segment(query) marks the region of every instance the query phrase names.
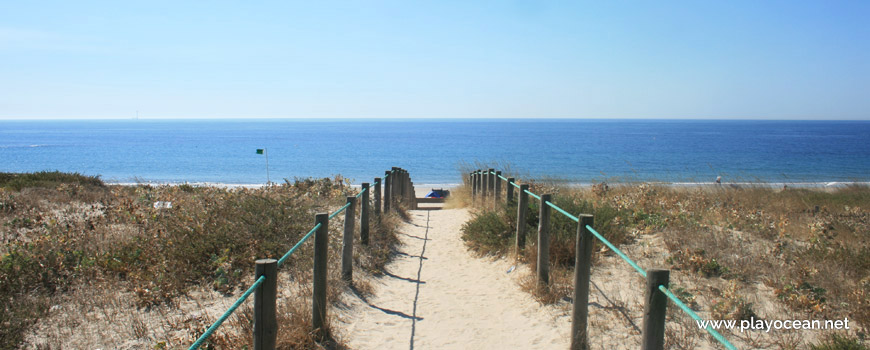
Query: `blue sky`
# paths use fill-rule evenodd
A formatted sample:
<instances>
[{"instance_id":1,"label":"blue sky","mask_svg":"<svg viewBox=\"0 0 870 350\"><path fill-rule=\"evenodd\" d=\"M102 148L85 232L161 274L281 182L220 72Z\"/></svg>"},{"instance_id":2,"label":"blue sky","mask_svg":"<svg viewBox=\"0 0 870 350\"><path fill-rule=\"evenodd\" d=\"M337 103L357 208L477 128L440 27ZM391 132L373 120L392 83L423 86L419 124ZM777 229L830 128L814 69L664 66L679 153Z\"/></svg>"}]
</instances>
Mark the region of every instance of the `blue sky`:
<instances>
[{"instance_id":1,"label":"blue sky","mask_svg":"<svg viewBox=\"0 0 870 350\"><path fill-rule=\"evenodd\" d=\"M501 0L483 1L212 2L112 1L6 1L0 4L0 118L132 118L138 110L142 118L310 117L317 118L617 118L870 119L870 1L600 1L578 2Z\"/></svg>"}]
</instances>

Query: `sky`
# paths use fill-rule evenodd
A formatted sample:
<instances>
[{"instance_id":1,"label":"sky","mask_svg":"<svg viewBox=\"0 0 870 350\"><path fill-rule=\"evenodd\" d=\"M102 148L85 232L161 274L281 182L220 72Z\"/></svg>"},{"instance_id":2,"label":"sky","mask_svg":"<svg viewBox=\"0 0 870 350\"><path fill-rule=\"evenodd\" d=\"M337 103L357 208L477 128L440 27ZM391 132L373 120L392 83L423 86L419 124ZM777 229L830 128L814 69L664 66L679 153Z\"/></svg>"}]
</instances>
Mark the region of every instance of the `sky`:
<instances>
[{"instance_id":1,"label":"sky","mask_svg":"<svg viewBox=\"0 0 870 350\"><path fill-rule=\"evenodd\" d=\"M0 2L0 119L113 118L155 118L633 118L870 120L870 1L441 1L8 1Z\"/></svg>"}]
</instances>

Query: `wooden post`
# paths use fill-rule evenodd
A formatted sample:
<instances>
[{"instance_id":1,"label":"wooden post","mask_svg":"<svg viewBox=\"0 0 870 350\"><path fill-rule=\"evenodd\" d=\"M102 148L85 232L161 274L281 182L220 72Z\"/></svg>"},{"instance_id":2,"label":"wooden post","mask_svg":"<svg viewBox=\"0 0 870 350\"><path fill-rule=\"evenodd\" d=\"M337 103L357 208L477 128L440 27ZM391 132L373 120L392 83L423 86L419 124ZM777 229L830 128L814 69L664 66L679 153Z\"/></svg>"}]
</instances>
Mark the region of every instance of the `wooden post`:
<instances>
[{"instance_id":1,"label":"wooden post","mask_svg":"<svg viewBox=\"0 0 870 350\"><path fill-rule=\"evenodd\" d=\"M487 170L488 181L487 185L489 194L494 198L495 194L495 175L493 175L494 171L496 171L492 168L491 168Z\"/></svg>"},{"instance_id":2,"label":"wooden post","mask_svg":"<svg viewBox=\"0 0 870 350\"><path fill-rule=\"evenodd\" d=\"M589 289L591 269L591 260L593 249L594 240L591 233L585 226L593 226L593 215L577 215L580 220L578 225L575 246L574 294L573 299L572 330L572 335L571 350L588 350L588 345L587 330Z\"/></svg>"},{"instance_id":3,"label":"wooden post","mask_svg":"<svg viewBox=\"0 0 870 350\"><path fill-rule=\"evenodd\" d=\"M512 178L508 178L508 182L506 186L506 203L510 204L514 202L514 190L515 178L510 177Z\"/></svg>"},{"instance_id":4,"label":"wooden post","mask_svg":"<svg viewBox=\"0 0 870 350\"><path fill-rule=\"evenodd\" d=\"M255 279L265 275L264 281L254 293L254 327L253 331L254 347L255 350L275 349L277 337L277 315L276 308L277 286L277 260L273 259L262 259L256 260Z\"/></svg>"},{"instance_id":5,"label":"wooden post","mask_svg":"<svg viewBox=\"0 0 870 350\"><path fill-rule=\"evenodd\" d=\"M403 202L407 203L408 201L408 197L410 186L410 180L408 174L406 170L402 169L402 192Z\"/></svg>"},{"instance_id":6,"label":"wooden post","mask_svg":"<svg viewBox=\"0 0 870 350\"><path fill-rule=\"evenodd\" d=\"M404 191L405 181L404 173L401 168L397 168L396 172L397 178L395 191L394 195L398 200L395 202L403 202L403 197L405 193Z\"/></svg>"},{"instance_id":7,"label":"wooden post","mask_svg":"<svg viewBox=\"0 0 870 350\"><path fill-rule=\"evenodd\" d=\"M485 169L480 171L482 171L481 178L481 183L482 193L481 197L482 199L481 204L485 204L487 199L488 193L488 174Z\"/></svg>"},{"instance_id":8,"label":"wooden post","mask_svg":"<svg viewBox=\"0 0 870 350\"><path fill-rule=\"evenodd\" d=\"M481 190L479 184L479 170L472 172L472 183L473 187L472 204L476 206L479 202L479 198Z\"/></svg>"},{"instance_id":9,"label":"wooden post","mask_svg":"<svg viewBox=\"0 0 870 350\"><path fill-rule=\"evenodd\" d=\"M411 181L410 173L407 173L408 181L408 188L407 195L409 203L409 208L412 209L416 209L416 197L414 189L414 184L412 180Z\"/></svg>"},{"instance_id":10,"label":"wooden post","mask_svg":"<svg viewBox=\"0 0 870 350\"><path fill-rule=\"evenodd\" d=\"M549 284L549 248L550 244L549 233L549 225L551 208L546 203L551 200L551 194L544 194L541 196L539 217L538 238L537 269L537 280L539 286L545 286Z\"/></svg>"},{"instance_id":11,"label":"wooden post","mask_svg":"<svg viewBox=\"0 0 870 350\"><path fill-rule=\"evenodd\" d=\"M391 202L394 212L398 207L400 193L399 191L401 180L401 176L399 172L397 167L392 167L392 173L391 177L393 177L391 184Z\"/></svg>"},{"instance_id":12,"label":"wooden post","mask_svg":"<svg viewBox=\"0 0 870 350\"><path fill-rule=\"evenodd\" d=\"M658 289L659 284L667 287L669 283L669 270L663 269L649 269L647 272L647 288L643 318L642 333L642 350L662 350L664 344L665 322L666 316L667 296Z\"/></svg>"},{"instance_id":13,"label":"wooden post","mask_svg":"<svg viewBox=\"0 0 870 350\"><path fill-rule=\"evenodd\" d=\"M322 339L327 336L327 331L325 328L327 316L327 279L328 235L328 213L317 213L315 224L321 224L315 233L314 240L314 256L313 283L312 324L316 339Z\"/></svg>"},{"instance_id":14,"label":"wooden post","mask_svg":"<svg viewBox=\"0 0 870 350\"><path fill-rule=\"evenodd\" d=\"M409 196L412 204L412 208L417 209L417 204L416 189L412 180L410 183L410 191Z\"/></svg>"},{"instance_id":15,"label":"wooden post","mask_svg":"<svg viewBox=\"0 0 870 350\"><path fill-rule=\"evenodd\" d=\"M370 229L369 224L369 195L370 183L362 183L362 191L363 191L360 210L360 230L361 244L368 245L369 241L369 233Z\"/></svg>"},{"instance_id":16,"label":"wooden post","mask_svg":"<svg viewBox=\"0 0 870 350\"><path fill-rule=\"evenodd\" d=\"M399 207L399 203L403 202L402 198L405 194L404 188L405 180L405 174L402 173L402 168L396 168L396 181L394 182L395 186L393 188L393 203L395 203L397 208Z\"/></svg>"},{"instance_id":17,"label":"wooden post","mask_svg":"<svg viewBox=\"0 0 870 350\"><path fill-rule=\"evenodd\" d=\"M391 203L391 192L392 182L394 177L390 175L391 171L385 171L384 182L383 206L383 210L384 216L390 211Z\"/></svg>"},{"instance_id":18,"label":"wooden post","mask_svg":"<svg viewBox=\"0 0 870 350\"><path fill-rule=\"evenodd\" d=\"M377 219L380 223L381 203L381 178L374 178L374 215Z\"/></svg>"},{"instance_id":19,"label":"wooden post","mask_svg":"<svg viewBox=\"0 0 870 350\"><path fill-rule=\"evenodd\" d=\"M494 194L495 194L494 201L494 207L497 208L498 204L501 200L501 192L502 182L500 177L499 176L501 175L501 171L496 171L496 174L494 178L495 183Z\"/></svg>"},{"instance_id":20,"label":"wooden post","mask_svg":"<svg viewBox=\"0 0 870 350\"><path fill-rule=\"evenodd\" d=\"M529 196L526 192L529 188L529 184L520 185L518 206L516 240L516 253L518 258L525 244L527 225L526 226L528 207L528 200Z\"/></svg>"},{"instance_id":21,"label":"wooden post","mask_svg":"<svg viewBox=\"0 0 870 350\"><path fill-rule=\"evenodd\" d=\"M352 282L352 270L353 248L355 209L356 196L348 196L346 199L349 205L345 210L344 232L343 236L342 247L341 272L342 279L348 282Z\"/></svg>"},{"instance_id":22,"label":"wooden post","mask_svg":"<svg viewBox=\"0 0 870 350\"><path fill-rule=\"evenodd\" d=\"M471 206L475 206L473 205L477 203L477 173L473 171L469 174L468 175L468 179L470 183L471 181Z\"/></svg>"}]
</instances>

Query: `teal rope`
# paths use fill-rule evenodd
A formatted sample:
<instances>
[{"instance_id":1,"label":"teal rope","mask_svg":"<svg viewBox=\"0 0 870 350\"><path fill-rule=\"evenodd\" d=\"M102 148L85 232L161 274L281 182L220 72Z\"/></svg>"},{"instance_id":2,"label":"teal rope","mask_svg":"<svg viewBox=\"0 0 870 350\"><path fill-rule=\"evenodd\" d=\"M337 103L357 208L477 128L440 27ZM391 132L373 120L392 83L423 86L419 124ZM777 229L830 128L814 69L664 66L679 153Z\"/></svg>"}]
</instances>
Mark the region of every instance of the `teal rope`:
<instances>
[{"instance_id":1,"label":"teal rope","mask_svg":"<svg viewBox=\"0 0 870 350\"><path fill-rule=\"evenodd\" d=\"M371 188L371 185L370 187L365 189L360 191L355 197L358 198L364 193L370 189L368 188ZM373 183L376 184L377 184L377 182Z\"/></svg>"},{"instance_id":2,"label":"teal rope","mask_svg":"<svg viewBox=\"0 0 870 350\"><path fill-rule=\"evenodd\" d=\"M245 293L189 347L189 350L197 350L223 323L265 280L265 275L259 277ZM277 266L280 266L305 242L320 228L322 224L318 223L295 245L277 261ZM349 207L352 203L347 203L337 211L329 216L329 220ZM356 195L357 199L365 190ZM387 173L384 178L389 177Z\"/></svg>"},{"instance_id":3,"label":"teal rope","mask_svg":"<svg viewBox=\"0 0 870 350\"><path fill-rule=\"evenodd\" d=\"M646 279L647 275L645 271L620 250L617 248L600 234L591 227L592 226L587 225L586 228L592 233L601 241L628 263L636 270Z\"/></svg>"},{"instance_id":4,"label":"teal rope","mask_svg":"<svg viewBox=\"0 0 870 350\"><path fill-rule=\"evenodd\" d=\"M512 185L517 188L521 188L520 185L519 185L514 182L510 182L509 179L501 175L498 175L498 177ZM540 199L539 196L538 199Z\"/></svg>"},{"instance_id":5,"label":"teal rope","mask_svg":"<svg viewBox=\"0 0 870 350\"><path fill-rule=\"evenodd\" d=\"M277 264L279 268L288 257L293 253L306 241L321 227L321 223L319 223L313 227L300 241L279 259Z\"/></svg>"},{"instance_id":6,"label":"teal rope","mask_svg":"<svg viewBox=\"0 0 870 350\"><path fill-rule=\"evenodd\" d=\"M547 201L546 204L551 207L560 212L575 222L579 222L579 218L576 217L567 212L561 208L557 206L551 202Z\"/></svg>"},{"instance_id":7,"label":"teal rope","mask_svg":"<svg viewBox=\"0 0 870 350\"><path fill-rule=\"evenodd\" d=\"M603 243L629 264L641 275L646 278L647 274L640 266L633 261L624 253L616 247L604 237L590 226L588 225L585 227ZM697 321L703 320L689 308L664 286L661 285L657 287L666 295L679 307ZM737 348L729 342L718 332L708 325L705 330L725 347L730 350L737 350ZM547 201L545 204L555 209L575 222L579 222L579 218L577 218L551 202ZM542 198L527 190L526 193L540 200Z\"/></svg>"},{"instance_id":8,"label":"teal rope","mask_svg":"<svg viewBox=\"0 0 870 350\"><path fill-rule=\"evenodd\" d=\"M666 295L679 307L697 321L702 321L702 319L696 314L687 306L676 296L663 285L659 285L658 288L661 291ZM704 329L718 341L726 348L730 350L737 350L737 348L729 342L719 333L715 330L709 325Z\"/></svg>"},{"instance_id":9,"label":"teal rope","mask_svg":"<svg viewBox=\"0 0 870 350\"><path fill-rule=\"evenodd\" d=\"M264 282L266 277L265 275L261 275L243 295L213 324L189 347L189 350L194 350L199 348L221 325L260 285Z\"/></svg>"},{"instance_id":10,"label":"teal rope","mask_svg":"<svg viewBox=\"0 0 870 350\"><path fill-rule=\"evenodd\" d=\"M330 215L328 218L328 219L332 219L333 218L340 213L350 206L351 203L349 202L342 207L338 210Z\"/></svg>"},{"instance_id":11,"label":"teal rope","mask_svg":"<svg viewBox=\"0 0 870 350\"><path fill-rule=\"evenodd\" d=\"M541 200L541 197L527 190L524 191L524 192L535 198L539 200Z\"/></svg>"}]
</instances>

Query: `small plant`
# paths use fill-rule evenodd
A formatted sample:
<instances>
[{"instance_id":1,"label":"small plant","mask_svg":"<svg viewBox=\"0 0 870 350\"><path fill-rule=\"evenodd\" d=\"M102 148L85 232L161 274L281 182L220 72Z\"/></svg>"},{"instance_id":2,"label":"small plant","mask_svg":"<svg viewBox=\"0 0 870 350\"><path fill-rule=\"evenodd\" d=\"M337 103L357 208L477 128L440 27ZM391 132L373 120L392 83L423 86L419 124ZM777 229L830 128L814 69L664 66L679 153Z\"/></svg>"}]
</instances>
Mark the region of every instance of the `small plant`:
<instances>
[{"instance_id":1,"label":"small plant","mask_svg":"<svg viewBox=\"0 0 870 350\"><path fill-rule=\"evenodd\" d=\"M827 298L824 295L828 292L823 288L817 287L805 281L793 284L789 283L785 284L782 288L775 289L775 293L778 298L788 304L798 309L806 310L818 313L825 311Z\"/></svg>"},{"instance_id":2,"label":"small plant","mask_svg":"<svg viewBox=\"0 0 870 350\"><path fill-rule=\"evenodd\" d=\"M752 309L752 303L748 302L743 296L738 293L738 286L736 281L731 281L729 285L723 293L720 300L714 303L711 312L714 319L749 320L752 318L758 319L759 318Z\"/></svg>"},{"instance_id":3,"label":"small plant","mask_svg":"<svg viewBox=\"0 0 870 350\"><path fill-rule=\"evenodd\" d=\"M674 252L666 261L675 269L687 269L698 273L706 277L712 277L721 276L727 273L728 269L720 264L715 258L707 258L704 250L691 250L687 248Z\"/></svg>"},{"instance_id":4,"label":"small plant","mask_svg":"<svg viewBox=\"0 0 870 350\"><path fill-rule=\"evenodd\" d=\"M484 211L482 212L474 213L471 219L462 226L462 238L475 251L486 254L489 253L501 254L506 253L511 245L511 237L514 236L515 230L503 217L500 213L493 211Z\"/></svg>"},{"instance_id":5,"label":"small plant","mask_svg":"<svg viewBox=\"0 0 870 350\"><path fill-rule=\"evenodd\" d=\"M863 341L857 338L838 334L832 334L819 343L810 345L810 350L870 350Z\"/></svg>"}]
</instances>

